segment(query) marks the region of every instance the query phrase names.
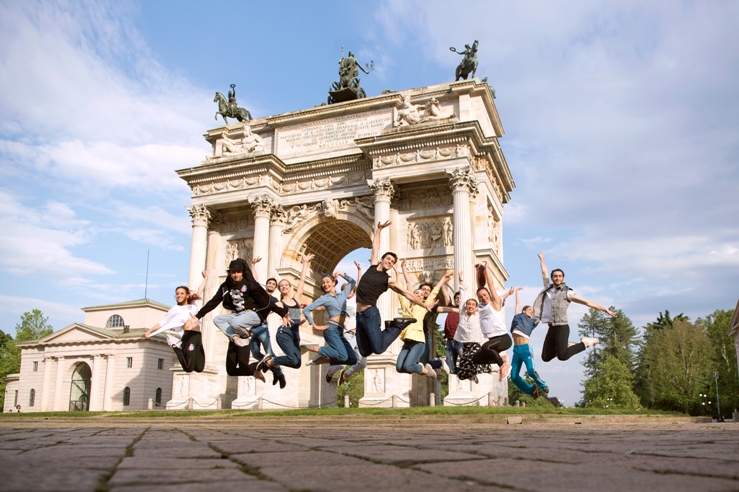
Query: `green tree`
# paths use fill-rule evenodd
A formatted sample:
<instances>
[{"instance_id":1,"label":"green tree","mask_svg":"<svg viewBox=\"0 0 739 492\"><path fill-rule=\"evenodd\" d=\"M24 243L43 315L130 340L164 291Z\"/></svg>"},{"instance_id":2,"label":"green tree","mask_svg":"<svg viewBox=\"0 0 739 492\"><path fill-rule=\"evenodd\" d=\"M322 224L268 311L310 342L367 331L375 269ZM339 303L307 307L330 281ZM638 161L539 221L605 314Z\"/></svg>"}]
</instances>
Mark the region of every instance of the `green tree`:
<instances>
[{"instance_id":1,"label":"green tree","mask_svg":"<svg viewBox=\"0 0 739 492\"><path fill-rule=\"evenodd\" d=\"M638 341L637 332L630 319L621 311L611 306L610 310L615 311L616 315L611 317L601 311L591 308L578 325L580 337L596 337L601 341L582 363L586 367L586 376L592 376L597 365L604 361L607 355L614 357L632 371L635 364L635 351Z\"/></svg>"},{"instance_id":2,"label":"green tree","mask_svg":"<svg viewBox=\"0 0 739 492\"><path fill-rule=\"evenodd\" d=\"M640 404L639 399L632 389L634 377L632 370L622 361L617 357L607 353L594 369L593 376L583 383L585 406L597 408L619 408L636 409Z\"/></svg>"},{"instance_id":3,"label":"green tree","mask_svg":"<svg viewBox=\"0 0 739 492\"><path fill-rule=\"evenodd\" d=\"M735 310L717 310L704 318L697 319L697 324L703 328L713 347L713 357L714 367L718 374L718 388L721 407L725 416L739 407L739 379L736 350L733 338L729 336L730 324ZM714 383L709 394L714 395L716 390Z\"/></svg>"},{"instance_id":4,"label":"green tree","mask_svg":"<svg viewBox=\"0 0 739 492\"><path fill-rule=\"evenodd\" d=\"M15 325L16 335L15 339L0 331L0 406L1 409L4 403L5 389L6 384L5 379L7 375L19 372L21 356L20 349L16 344L40 339L47 336L53 332L53 327L48 324L48 317L44 317L42 312L37 309L22 314L20 323Z\"/></svg>"},{"instance_id":5,"label":"green tree","mask_svg":"<svg viewBox=\"0 0 739 492\"><path fill-rule=\"evenodd\" d=\"M353 408L358 408L358 402L364 395L364 371L358 371L349 378L347 382L339 386L337 390L337 406L343 408L344 404L344 396L349 395L350 405Z\"/></svg>"},{"instance_id":6,"label":"green tree","mask_svg":"<svg viewBox=\"0 0 739 492\"><path fill-rule=\"evenodd\" d=\"M713 348L710 340L701 326L676 318L671 325L666 325L655 330L646 341L642 353L642 375L649 383L651 401L655 407L670 410L682 410L685 414L699 406L699 393L706 392L713 372Z\"/></svg>"}]
</instances>

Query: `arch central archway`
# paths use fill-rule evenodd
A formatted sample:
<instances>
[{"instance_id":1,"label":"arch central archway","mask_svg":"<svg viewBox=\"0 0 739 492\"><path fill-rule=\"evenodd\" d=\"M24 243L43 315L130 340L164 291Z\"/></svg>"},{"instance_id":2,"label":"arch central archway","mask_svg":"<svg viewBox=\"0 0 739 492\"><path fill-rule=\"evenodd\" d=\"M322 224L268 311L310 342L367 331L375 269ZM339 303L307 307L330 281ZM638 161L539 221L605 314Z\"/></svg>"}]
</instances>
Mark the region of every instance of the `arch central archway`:
<instances>
[{"instance_id":1,"label":"arch central archway","mask_svg":"<svg viewBox=\"0 0 739 492\"><path fill-rule=\"evenodd\" d=\"M339 261L352 251L361 248L371 248L371 241L367 233L363 228L351 221L335 219L321 222L313 226L303 238L302 245L300 251L304 254L312 253L316 255L313 261L312 269L315 274L322 272L333 272Z\"/></svg>"},{"instance_id":2,"label":"arch central archway","mask_svg":"<svg viewBox=\"0 0 739 492\"><path fill-rule=\"evenodd\" d=\"M76 366L71 379L71 383L69 411L88 411L89 407L91 383L91 368L87 363L81 362Z\"/></svg>"}]
</instances>

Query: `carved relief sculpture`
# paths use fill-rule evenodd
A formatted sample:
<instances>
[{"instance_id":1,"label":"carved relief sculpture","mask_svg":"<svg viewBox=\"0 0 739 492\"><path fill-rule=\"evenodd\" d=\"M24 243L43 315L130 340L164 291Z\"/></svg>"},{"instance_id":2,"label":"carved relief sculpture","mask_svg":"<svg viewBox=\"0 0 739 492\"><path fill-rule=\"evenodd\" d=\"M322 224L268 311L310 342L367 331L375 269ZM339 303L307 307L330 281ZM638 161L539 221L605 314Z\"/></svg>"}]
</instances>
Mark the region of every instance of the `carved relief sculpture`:
<instances>
[{"instance_id":1,"label":"carved relief sculpture","mask_svg":"<svg viewBox=\"0 0 739 492\"><path fill-rule=\"evenodd\" d=\"M231 261L237 258L241 258L250 261L253 256L253 239L235 239L227 241L225 268L227 268Z\"/></svg>"},{"instance_id":2,"label":"carved relief sculpture","mask_svg":"<svg viewBox=\"0 0 739 492\"><path fill-rule=\"evenodd\" d=\"M444 218L439 218L413 221L408 223L407 232L407 248L412 250L441 247L453 246L453 223L449 216Z\"/></svg>"},{"instance_id":3,"label":"carved relief sculpture","mask_svg":"<svg viewBox=\"0 0 739 492\"><path fill-rule=\"evenodd\" d=\"M452 204L452 196L447 190L435 188L426 188L418 190L404 191L398 196L397 207L401 210L410 210L414 208L428 208L440 206L448 206Z\"/></svg>"}]
</instances>

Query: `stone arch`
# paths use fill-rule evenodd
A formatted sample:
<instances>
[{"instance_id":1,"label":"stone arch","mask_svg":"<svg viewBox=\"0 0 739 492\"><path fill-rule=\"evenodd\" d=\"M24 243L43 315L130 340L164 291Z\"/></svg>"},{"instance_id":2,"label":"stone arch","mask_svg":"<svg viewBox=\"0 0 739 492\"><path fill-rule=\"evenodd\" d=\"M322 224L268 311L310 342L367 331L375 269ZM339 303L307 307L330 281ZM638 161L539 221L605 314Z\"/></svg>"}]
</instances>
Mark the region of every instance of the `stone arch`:
<instances>
[{"instance_id":1,"label":"stone arch","mask_svg":"<svg viewBox=\"0 0 739 492\"><path fill-rule=\"evenodd\" d=\"M69 408L70 411L85 411L89 410L90 394L91 388L92 374L90 366L84 362L78 362L69 368L72 371L71 378Z\"/></svg>"},{"instance_id":2,"label":"stone arch","mask_svg":"<svg viewBox=\"0 0 739 492\"><path fill-rule=\"evenodd\" d=\"M299 264L304 253L315 253L316 257L313 261L312 272L332 272L340 260L350 252L359 248L371 248L372 242L373 224L371 220L361 213L339 211L332 217L328 217L324 214L317 214L307 219L288 236L281 263L281 268L287 268L294 266L299 270L300 266L292 264L295 262Z\"/></svg>"}]
</instances>

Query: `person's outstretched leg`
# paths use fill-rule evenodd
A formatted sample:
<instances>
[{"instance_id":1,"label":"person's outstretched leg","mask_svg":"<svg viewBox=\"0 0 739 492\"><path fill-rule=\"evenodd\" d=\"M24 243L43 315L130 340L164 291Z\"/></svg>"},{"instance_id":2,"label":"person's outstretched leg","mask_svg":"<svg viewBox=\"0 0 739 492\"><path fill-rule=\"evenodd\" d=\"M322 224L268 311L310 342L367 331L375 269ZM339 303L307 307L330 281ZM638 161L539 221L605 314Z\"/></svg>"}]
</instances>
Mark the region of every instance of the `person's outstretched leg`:
<instances>
[{"instance_id":1,"label":"person's outstretched leg","mask_svg":"<svg viewBox=\"0 0 739 492\"><path fill-rule=\"evenodd\" d=\"M527 369L527 373L529 377L531 377L539 388L546 390L548 387L545 381L541 379L538 373L535 369L532 355L533 355L528 344L524 345L519 346L521 347L526 347L525 352L521 348L521 360L525 365ZM514 348L514 357L515 355L515 346Z\"/></svg>"},{"instance_id":2,"label":"person's outstretched leg","mask_svg":"<svg viewBox=\"0 0 739 492\"><path fill-rule=\"evenodd\" d=\"M329 358L332 365L344 364L348 363L348 356L346 348L340 336L340 327L334 323L330 322L328 327L323 333L326 344L325 346L319 348L318 353L322 356Z\"/></svg>"},{"instance_id":3,"label":"person's outstretched leg","mask_svg":"<svg viewBox=\"0 0 739 492\"><path fill-rule=\"evenodd\" d=\"M532 394L533 390L533 386L528 383L520 374L521 369L524 361L522 357L523 353L528 353L528 345L515 345L513 349L512 365L511 380L519 390L528 395ZM524 352L521 347L527 347Z\"/></svg>"},{"instance_id":4,"label":"person's outstretched leg","mask_svg":"<svg viewBox=\"0 0 739 492\"><path fill-rule=\"evenodd\" d=\"M189 359L187 355L183 351L180 347L174 346L173 345L173 349L183 370L186 372L192 372L193 368L192 367Z\"/></svg>"},{"instance_id":5,"label":"person's outstretched leg","mask_svg":"<svg viewBox=\"0 0 739 492\"><path fill-rule=\"evenodd\" d=\"M557 356L557 349L558 345L557 338L557 331L555 326L549 326L548 330L545 337L542 348L542 353L541 357L543 362L549 362ZM567 344L567 340L565 340L565 347Z\"/></svg>"},{"instance_id":6,"label":"person's outstretched leg","mask_svg":"<svg viewBox=\"0 0 739 492\"><path fill-rule=\"evenodd\" d=\"M500 355L500 353L508 349L512 344L510 337L507 335L500 335L502 336L493 337L483 344L481 350L474 354L472 359L475 364L483 364L494 363L502 367L506 363Z\"/></svg>"},{"instance_id":7,"label":"person's outstretched leg","mask_svg":"<svg viewBox=\"0 0 739 492\"><path fill-rule=\"evenodd\" d=\"M299 323L293 323L289 328L281 326L278 330L276 336L276 341L285 354L284 356L275 356L272 360L272 366L282 366L296 369L301 366L300 340L298 328Z\"/></svg>"},{"instance_id":8,"label":"person's outstretched leg","mask_svg":"<svg viewBox=\"0 0 739 492\"><path fill-rule=\"evenodd\" d=\"M586 345L582 342L569 346L569 336L570 330L569 325L558 325L550 328L550 330L555 329L557 345L557 358L562 361L567 360L576 354L586 350Z\"/></svg>"},{"instance_id":9,"label":"person's outstretched leg","mask_svg":"<svg viewBox=\"0 0 739 492\"><path fill-rule=\"evenodd\" d=\"M354 333L349 332L344 335L351 347L356 351L357 359L357 363L353 365L348 369L345 372L344 380L352 375L357 372L364 369L367 364L367 358L358 353L357 339Z\"/></svg>"},{"instance_id":10,"label":"person's outstretched leg","mask_svg":"<svg viewBox=\"0 0 739 492\"><path fill-rule=\"evenodd\" d=\"M195 331L186 331L182 338L182 343L183 351L189 363L189 371L202 372L205 365L205 354L203 345L201 332Z\"/></svg>"}]
</instances>

